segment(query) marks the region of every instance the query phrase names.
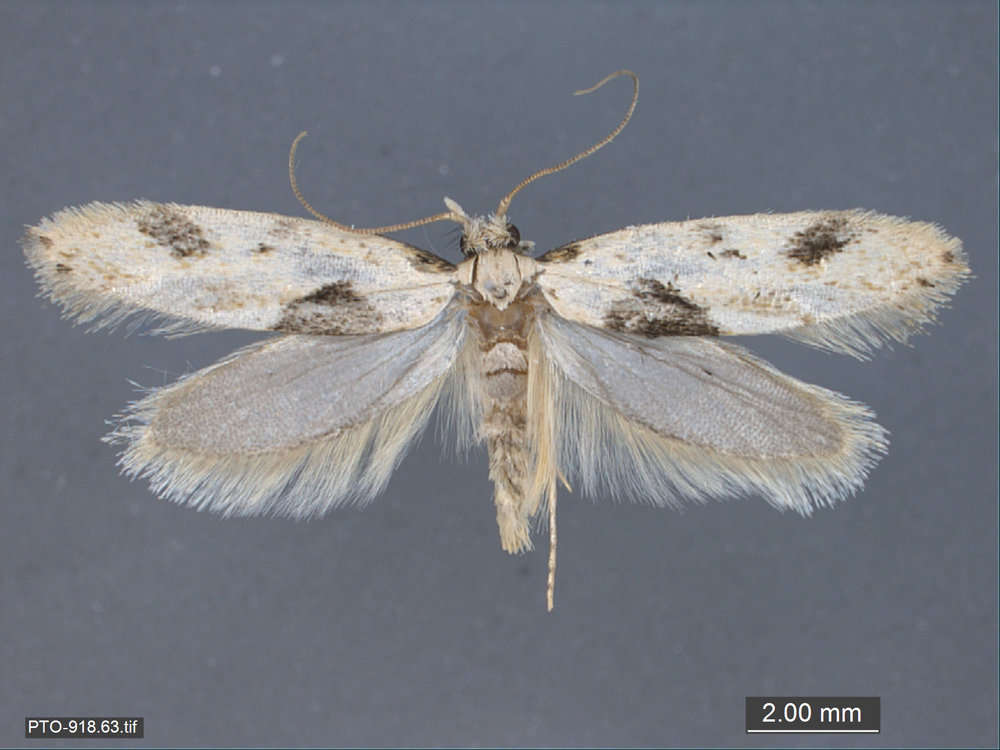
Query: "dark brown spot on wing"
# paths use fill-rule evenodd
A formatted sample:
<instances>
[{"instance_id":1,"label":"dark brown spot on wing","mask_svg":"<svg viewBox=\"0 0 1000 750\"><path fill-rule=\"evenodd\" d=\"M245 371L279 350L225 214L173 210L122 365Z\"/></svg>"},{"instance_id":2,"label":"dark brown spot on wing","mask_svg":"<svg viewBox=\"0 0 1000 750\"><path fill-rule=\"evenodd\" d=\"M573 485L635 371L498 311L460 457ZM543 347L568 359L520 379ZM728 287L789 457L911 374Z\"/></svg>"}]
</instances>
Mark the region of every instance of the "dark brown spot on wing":
<instances>
[{"instance_id":1,"label":"dark brown spot on wing","mask_svg":"<svg viewBox=\"0 0 1000 750\"><path fill-rule=\"evenodd\" d=\"M934 287L935 285L927 279L923 277L917 277L916 280L919 285L923 287Z\"/></svg>"},{"instance_id":2,"label":"dark brown spot on wing","mask_svg":"<svg viewBox=\"0 0 1000 750\"><path fill-rule=\"evenodd\" d=\"M336 306L361 302L362 298L355 293L350 281L339 281L325 285L298 301L330 306Z\"/></svg>"},{"instance_id":3,"label":"dark brown spot on wing","mask_svg":"<svg viewBox=\"0 0 1000 750\"><path fill-rule=\"evenodd\" d=\"M955 254L951 251L944 251L941 256L941 261L947 264L951 264L955 262Z\"/></svg>"},{"instance_id":4,"label":"dark brown spot on wing","mask_svg":"<svg viewBox=\"0 0 1000 750\"><path fill-rule=\"evenodd\" d=\"M39 234L35 234L35 237L39 244L41 244L44 248L48 249L52 247L54 243L52 239L45 235Z\"/></svg>"},{"instance_id":5,"label":"dark brown spot on wing","mask_svg":"<svg viewBox=\"0 0 1000 750\"><path fill-rule=\"evenodd\" d=\"M853 238L853 234L847 228L847 222L845 218L837 216L829 216L792 235L788 256L807 265L814 265L832 254L840 252Z\"/></svg>"},{"instance_id":6,"label":"dark brown spot on wing","mask_svg":"<svg viewBox=\"0 0 1000 750\"><path fill-rule=\"evenodd\" d=\"M56 273L68 273L72 271L71 267L65 264L61 263L56 263L55 268Z\"/></svg>"},{"instance_id":7,"label":"dark brown spot on wing","mask_svg":"<svg viewBox=\"0 0 1000 750\"><path fill-rule=\"evenodd\" d=\"M455 266L448 261L430 252L417 248L409 248L410 252L409 259L411 264L415 269L426 272L446 273L454 270Z\"/></svg>"},{"instance_id":8,"label":"dark brown spot on wing","mask_svg":"<svg viewBox=\"0 0 1000 750\"><path fill-rule=\"evenodd\" d=\"M747 258L740 251L733 249L727 249L722 252L720 256L727 258L732 258L744 260Z\"/></svg>"},{"instance_id":9,"label":"dark brown spot on wing","mask_svg":"<svg viewBox=\"0 0 1000 750\"><path fill-rule=\"evenodd\" d=\"M698 229L704 232L706 240L711 244L717 244L723 240L723 229L722 225L712 222L705 222L698 225Z\"/></svg>"},{"instance_id":10,"label":"dark brown spot on wing","mask_svg":"<svg viewBox=\"0 0 1000 750\"><path fill-rule=\"evenodd\" d=\"M679 294L679 290L674 287L670 282L666 285L655 279L640 278L631 286L637 297L646 300L654 300L661 303L670 304L692 309L696 306Z\"/></svg>"},{"instance_id":11,"label":"dark brown spot on wing","mask_svg":"<svg viewBox=\"0 0 1000 750\"><path fill-rule=\"evenodd\" d=\"M154 206L136 220L138 231L150 237L160 245L169 248L173 256L180 258L205 255L210 246L201 228L178 212L166 206Z\"/></svg>"},{"instance_id":12,"label":"dark brown spot on wing","mask_svg":"<svg viewBox=\"0 0 1000 750\"><path fill-rule=\"evenodd\" d=\"M292 234L294 229L295 223L291 218L284 217L277 220L275 222L268 232L269 235L277 239L282 239L286 238Z\"/></svg>"},{"instance_id":13,"label":"dark brown spot on wing","mask_svg":"<svg viewBox=\"0 0 1000 750\"><path fill-rule=\"evenodd\" d=\"M580 253L580 242L574 242L552 249L536 259L541 262L568 262L574 260Z\"/></svg>"},{"instance_id":14,"label":"dark brown spot on wing","mask_svg":"<svg viewBox=\"0 0 1000 750\"><path fill-rule=\"evenodd\" d=\"M382 314L362 296L357 294L349 281L341 281L326 285L307 295L288 304L274 330L290 333L321 335L339 335L373 333L382 330Z\"/></svg>"},{"instance_id":15,"label":"dark brown spot on wing","mask_svg":"<svg viewBox=\"0 0 1000 750\"><path fill-rule=\"evenodd\" d=\"M719 329L708 318L706 309L692 302L681 294L680 290L669 283L665 285L656 279L641 278L632 284L632 295L614 302L604 319L604 325L611 330L653 337L674 335L714 336L719 334Z\"/></svg>"},{"instance_id":16,"label":"dark brown spot on wing","mask_svg":"<svg viewBox=\"0 0 1000 750\"><path fill-rule=\"evenodd\" d=\"M274 246L261 242L260 242L254 250L255 253L262 254L266 254L275 250Z\"/></svg>"}]
</instances>

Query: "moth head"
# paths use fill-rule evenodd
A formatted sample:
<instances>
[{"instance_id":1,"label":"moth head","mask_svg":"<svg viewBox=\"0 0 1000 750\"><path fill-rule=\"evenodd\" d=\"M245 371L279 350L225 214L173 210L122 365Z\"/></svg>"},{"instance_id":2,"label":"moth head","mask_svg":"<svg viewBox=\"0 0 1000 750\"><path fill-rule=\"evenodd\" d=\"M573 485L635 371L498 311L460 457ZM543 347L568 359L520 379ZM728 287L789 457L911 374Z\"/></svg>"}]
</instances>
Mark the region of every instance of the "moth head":
<instances>
[{"instance_id":1,"label":"moth head","mask_svg":"<svg viewBox=\"0 0 1000 750\"><path fill-rule=\"evenodd\" d=\"M461 225L462 231L460 247L464 255L468 257L492 250L508 250L519 253L525 253L534 247L534 243L521 240L520 233L516 226L507 220L505 215L492 214L485 216L470 217L454 200L446 197L444 201L450 212L452 219Z\"/></svg>"}]
</instances>

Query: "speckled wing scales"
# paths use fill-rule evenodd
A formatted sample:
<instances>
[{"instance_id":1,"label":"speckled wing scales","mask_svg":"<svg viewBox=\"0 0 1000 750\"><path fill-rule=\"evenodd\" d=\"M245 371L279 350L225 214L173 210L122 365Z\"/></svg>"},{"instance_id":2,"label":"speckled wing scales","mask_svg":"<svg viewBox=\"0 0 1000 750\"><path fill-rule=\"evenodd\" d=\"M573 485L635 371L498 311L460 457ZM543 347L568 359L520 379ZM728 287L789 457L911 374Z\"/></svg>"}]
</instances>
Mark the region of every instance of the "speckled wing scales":
<instances>
[{"instance_id":1,"label":"speckled wing scales","mask_svg":"<svg viewBox=\"0 0 1000 750\"><path fill-rule=\"evenodd\" d=\"M361 236L324 223L266 213L144 202L121 204L93 203L59 212L26 231L24 251L44 291L72 317L99 327L112 326L132 316L161 320L160 332L181 333L213 328L236 328L331 335L382 333L419 327L433 320L454 296L454 266L434 255L381 236Z\"/></svg>"},{"instance_id":2,"label":"speckled wing scales","mask_svg":"<svg viewBox=\"0 0 1000 750\"><path fill-rule=\"evenodd\" d=\"M936 309L952 295L969 274L960 242L933 224L909 221L872 212L854 210L737 216L637 226L575 242L548 252L538 259L544 270L537 281L548 302L564 318L609 330L652 338L674 335L742 335L780 333L821 347L862 357L887 340L902 341L933 319Z\"/></svg>"},{"instance_id":3,"label":"speckled wing scales","mask_svg":"<svg viewBox=\"0 0 1000 750\"><path fill-rule=\"evenodd\" d=\"M381 490L409 444L424 427L465 339L465 313L452 305L427 325L408 331L360 336L289 335L252 345L213 365L150 393L130 409L108 440L125 444L120 463L128 475L147 477L155 493L174 501L231 515L266 514L312 517L344 503L368 501Z\"/></svg>"},{"instance_id":4,"label":"speckled wing scales","mask_svg":"<svg viewBox=\"0 0 1000 750\"><path fill-rule=\"evenodd\" d=\"M874 422L870 411L838 394L791 378L740 348L706 337L676 336L649 339L595 329L550 314L541 318L539 326L548 363L548 389L561 428L556 436L559 465L591 495L613 494L665 506L685 497L696 500L727 497L735 493L759 493L775 506L808 514L815 506L828 504L854 493L886 446L884 430Z\"/></svg>"}]
</instances>

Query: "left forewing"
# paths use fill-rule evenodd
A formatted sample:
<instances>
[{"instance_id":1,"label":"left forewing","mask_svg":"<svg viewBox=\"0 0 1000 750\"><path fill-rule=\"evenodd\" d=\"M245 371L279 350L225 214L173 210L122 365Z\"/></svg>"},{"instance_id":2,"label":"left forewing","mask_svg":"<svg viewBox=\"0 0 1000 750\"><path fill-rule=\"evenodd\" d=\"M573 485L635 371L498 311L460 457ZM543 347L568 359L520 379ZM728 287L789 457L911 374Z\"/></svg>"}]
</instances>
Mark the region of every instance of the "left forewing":
<instances>
[{"instance_id":1,"label":"left forewing","mask_svg":"<svg viewBox=\"0 0 1000 750\"><path fill-rule=\"evenodd\" d=\"M861 356L890 338L901 341L933 319L936 310L970 274L960 242L933 224L909 221L872 212L853 210L737 216L638 226L586 239L553 250L538 258L543 270L537 281L551 306L565 318L606 329L654 338L671 335L740 335L782 333L818 346Z\"/></svg>"},{"instance_id":2,"label":"left forewing","mask_svg":"<svg viewBox=\"0 0 1000 750\"><path fill-rule=\"evenodd\" d=\"M354 234L324 223L264 213L146 202L123 204L95 203L58 212L27 231L22 245L43 290L77 320L110 327L134 315L163 320L162 332L187 332L210 328L236 328L317 334L369 334L416 328L432 321L454 295L454 265L432 254L383 237Z\"/></svg>"}]
</instances>

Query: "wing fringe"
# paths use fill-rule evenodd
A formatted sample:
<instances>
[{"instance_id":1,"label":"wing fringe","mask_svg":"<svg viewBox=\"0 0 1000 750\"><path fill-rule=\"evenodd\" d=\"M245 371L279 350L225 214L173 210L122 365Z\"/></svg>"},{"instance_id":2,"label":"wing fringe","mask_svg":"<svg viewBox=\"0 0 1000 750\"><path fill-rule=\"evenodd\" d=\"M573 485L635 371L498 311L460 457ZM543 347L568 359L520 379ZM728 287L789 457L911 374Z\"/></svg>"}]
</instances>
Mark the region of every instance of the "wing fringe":
<instances>
[{"instance_id":1,"label":"wing fringe","mask_svg":"<svg viewBox=\"0 0 1000 750\"><path fill-rule=\"evenodd\" d=\"M939 275L925 285L916 285L892 303L879 306L872 309L813 325L804 326L780 333L789 338L817 348L850 355L865 361L880 347L896 342L906 344L911 336L922 332L935 321L938 310L948 307L953 294L972 276L960 240L948 236L940 226L925 223L928 232L936 233L943 249L952 256L954 272L947 275Z\"/></svg>"},{"instance_id":2,"label":"wing fringe","mask_svg":"<svg viewBox=\"0 0 1000 750\"><path fill-rule=\"evenodd\" d=\"M128 477L147 479L153 492L160 497L201 510L208 510L225 516L266 515L303 519L320 516L335 507L365 505L381 492L410 444L420 436L439 398L447 376L441 376L415 395L361 424L343 429L291 449L265 453L230 455L205 455L158 444L149 425L173 390L182 387L190 375L169 386L155 389L120 415L116 429L104 438L105 442L125 446L117 464ZM221 365L239 356L240 352L217 364Z\"/></svg>"},{"instance_id":3,"label":"wing fringe","mask_svg":"<svg viewBox=\"0 0 1000 750\"><path fill-rule=\"evenodd\" d=\"M562 471L579 479L583 493L595 497L611 496L615 500L632 500L659 506L678 507L683 499L701 502L741 495L761 495L778 510L793 510L807 517L818 507L831 506L855 493L888 447L886 430L875 422L872 410L833 391L795 381L796 385L823 403L829 418L843 430L842 448L834 455L821 457L772 457L750 458L725 454L707 447L687 444L629 419L570 380L552 359L547 359L547 389L555 410L557 460ZM792 380L760 360L741 352L742 356L785 379Z\"/></svg>"},{"instance_id":4,"label":"wing fringe","mask_svg":"<svg viewBox=\"0 0 1000 750\"><path fill-rule=\"evenodd\" d=\"M74 276L60 272L59 263L49 252L44 239L47 233L66 221L89 218L95 204L103 210L119 211L124 218L150 204L143 200L128 203L90 204L80 207L65 208L42 220L38 226L28 227L21 241L23 252L39 286L38 296L56 304L62 309L62 317L77 325L85 325L88 333L103 330L112 331L122 327L130 335L141 329L148 328L149 335L181 336L213 330L224 330L229 326L218 326L148 309L113 296L83 288L72 280Z\"/></svg>"}]
</instances>

